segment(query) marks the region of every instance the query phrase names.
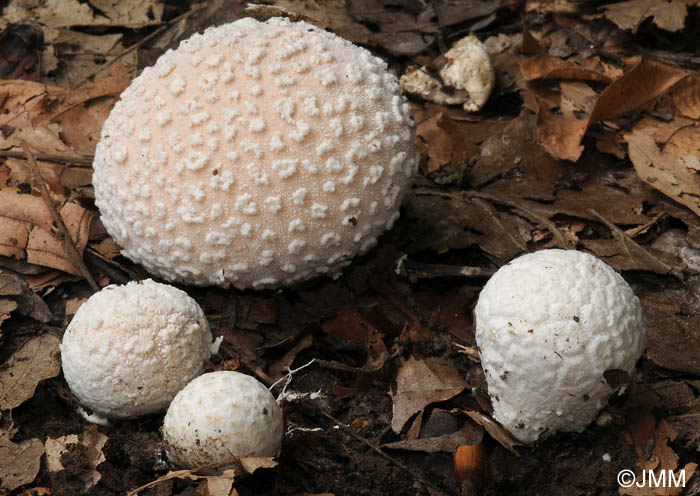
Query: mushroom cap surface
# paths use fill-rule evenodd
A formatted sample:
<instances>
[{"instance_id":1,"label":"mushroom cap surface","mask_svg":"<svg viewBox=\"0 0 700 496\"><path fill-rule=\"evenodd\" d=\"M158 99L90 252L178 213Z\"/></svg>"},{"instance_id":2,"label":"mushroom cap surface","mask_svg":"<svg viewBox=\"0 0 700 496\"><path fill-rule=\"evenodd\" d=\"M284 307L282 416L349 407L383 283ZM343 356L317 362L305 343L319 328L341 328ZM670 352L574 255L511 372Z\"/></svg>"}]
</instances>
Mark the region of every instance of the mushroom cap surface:
<instances>
[{"instance_id":1,"label":"mushroom cap surface","mask_svg":"<svg viewBox=\"0 0 700 496\"><path fill-rule=\"evenodd\" d=\"M280 450L284 427L283 413L268 389L253 377L234 371L218 371L199 376L187 385L173 400L166 414L161 431L165 442L168 459L177 466L187 468L222 462L234 456L248 456L271 457L276 456Z\"/></svg>"},{"instance_id":2,"label":"mushroom cap surface","mask_svg":"<svg viewBox=\"0 0 700 496\"><path fill-rule=\"evenodd\" d=\"M307 23L273 18L264 23L247 18L194 35L160 57L153 67L145 69L124 92L104 124L95 156L93 184L103 223L127 257L166 280L190 284L245 288L271 288L289 285L321 274L336 275L356 255L368 251L399 216L399 207L418 165L410 108L385 62L347 41Z\"/></svg>"},{"instance_id":3,"label":"mushroom cap surface","mask_svg":"<svg viewBox=\"0 0 700 496\"><path fill-rule=\"evenodd\" d=\"M592 421L614 391L604 378L604 371L618 368L630 373L645 347L647 333L639 301L626 281L608 265L590 254L571 250L541 250L519 257L499 269L484 286L475 309L476 338L493 406L493 416L519 440L529 443L558 431L581 432Z\"/></svg>"},{"instance_id":4,"label":"mushroom cap surface","mask_svg":"<svg viewBox=\"0 0 700 496\"><path fill-rule=\"evenodd\" d=\"M165 410L178 391L194 378L204 372L204 363L215 351L209 326L205 316L196 301L177 288L149 280L130 282L123 286L111 285L92 295L77 311L64 334L61 346L62 365L65 378L70 388L81 404L98 414L110 418L132 418Z\"/></svg>"}]
</instances>

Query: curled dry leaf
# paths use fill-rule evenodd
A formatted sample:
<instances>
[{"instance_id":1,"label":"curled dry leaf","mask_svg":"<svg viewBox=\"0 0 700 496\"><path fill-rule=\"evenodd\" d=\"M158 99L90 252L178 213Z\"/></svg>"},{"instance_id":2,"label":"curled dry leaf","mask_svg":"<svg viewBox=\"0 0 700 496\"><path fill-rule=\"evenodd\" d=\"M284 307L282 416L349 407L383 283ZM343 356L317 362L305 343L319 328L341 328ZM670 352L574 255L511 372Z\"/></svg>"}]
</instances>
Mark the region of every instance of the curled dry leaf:
<instances>
[{"instance_id":1,"label":"curled dry leaf","mask_svg":"<svg viewBox=\"0 0 700 496\"><path fill-rule=\"evenodd\" d=\"M459 373L452 362L440 358L433 357L423 360L418 360L411 358L404 362L398 372L396 392L392 394L393 400L392 430L397 433L401 431L408 420L415 414L421 411L427 406L433 403L447 400L461 393L467 385L465 380Z\"/></svg>"},{"instance_id":2,"label":"curled dry leaf","mask_svg":"<svg viewBox=\"0 0 700 496\"><path fill-rule=\"evenodd\" d=\"M82 432L79 436L74 434L67 435L56 438L48 438L45 444L46 458L47 469L51 472L58 472L65 469L60 460L62 455L67 451L69 446L73 444L78 444L83 445L86 451L89 468L81 473L80 477L84 484L85 491L88 491L98 483L102 476L100 472L96 470L97 466L106 460L102 450L104 446L109 438L105 435L99 432L96 425L91 425Z\"/></svg>"},{"instance_id":3,"label":"curled dry leaf","mask_svg":"<svg viewBox=\"0 0 700 496\"><path fill-rule=\"evenodd\" d=\"M9 188L0 189L0 255L25 259L30 263L58 269L74 275L81 275L80 271L72 262L62 241L55 232L51 212L41 197L23 193ZM79 253L82 253L88 241L90 224L92 220L92 214L76 202L71 201L65 203L59 208L59 212Z\"/></svg>"},{"instance_id":4,"label":"curled dry leaf","mask_svg":"<svg viewBox=\"0 0 700 496\"><path fill-rule=\"evenodd\" d=\"M507 449L517 456L520 456L514 448L518 446L522 446L522 444L517 440L503 427L491 417L478 411L464 411L469 417L484 428L489 434L489 435Z\"/></svg>"},{"instance_id":5,"label":"curled dry leaf","mask_svg":"<svg viewBox=\"0 0 700 496\"><path fill-rule=\"evenodd\" d=\"M46 334L31 339L21 346L0 369L0 410L6 410L15 408L33 396L37 385L40 381L57 376L60 371L59 348L60 340L54 336Z\"/></svg>"},{"instance_id":6,"label":"curled dry leaf","mask_svg":"<svg viewBox=\"0 0 700 496\"><path fill-rule=\"evenodd\" d=\"M9 273L0 272L0 297L8 297L9 299L3 301L12 303L14 307L11 311L16 309L23 315L28 316L40 322L47 322L51 320L52 314L47 304L43 301L41 297L29 288L28 283L20 276ZM7 302L2 313L9 307Z\"/></svg>"},{"instance_id":7,"label":"curled dry leaf","mask_svg":"<svg viewBox=\"0 0 700 496\"><path fill-rule=\"evenodd\" d=\"M37 439L25 440L18 444L13 443L11 439L15 433L11 430L0 430L0 470L0 488L4 489L13 490L23 485L31 483L36 477L39 471L41 463L41 459L44 453L44 446L41 441Z\"/></svg>"},{"instance_id":8,"label":"curled dry leaf","mask_svg":"<svg viewBox=\"0 0 700 496\"><path fill-rule=\"evenodd\" d=\"M445 452L454 452L459 446L480 443L483 437L483 430L478 428L472 424L468 423L465 427L453 433L439 436L404 440L383 444L381 448L397 449L430 453Z\"/></svg>"},{"instance_id":9,"label":"curled dry leaf","mask_svg":"<svg viewBox=\"0 0 700 496\"><path fill-rule=\"evenodd\" d=\"M641 58L627 71L603 90L586 118L574 120L562 118L552 110L552 104L542 100L538 108L537 140L553 157L577 162L583 151L581 140L592 123L602 120L615 118L639 108L643 105L666 92L686 76L686 72L676 67L659 62Z\"/></svg>"},{"instance_id":10,"label":"curled dry leaf","mask_svg":"<svg viewBox=\"0 0 700 496\"><path fill-rule=\"evenodd\" d=\"M694 74L686 77L673 87L672 93L673 97L673 102L682 115L691 119L700 120L700 75Z\"/></svg>"}]
</instances>

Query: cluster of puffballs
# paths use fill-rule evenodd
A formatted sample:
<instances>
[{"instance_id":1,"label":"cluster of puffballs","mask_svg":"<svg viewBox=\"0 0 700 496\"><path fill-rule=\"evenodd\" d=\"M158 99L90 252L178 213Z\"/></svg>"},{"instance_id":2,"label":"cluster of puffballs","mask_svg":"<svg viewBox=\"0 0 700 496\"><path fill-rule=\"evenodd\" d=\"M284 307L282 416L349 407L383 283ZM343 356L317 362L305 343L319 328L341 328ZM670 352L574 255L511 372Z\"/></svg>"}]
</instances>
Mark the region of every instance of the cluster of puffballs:
<instances>
[{"instance_id":1,"label":"cluster of puffballs","mask_svg":"<svg viewBox=\"0 0 700 496\"><path fill-rule=\"evenodd\" d=\"M368 251L399 216L399 208L418 166L410 109L398 83L383 61L349 42L306 23L274 18L263 23L247 18L197 34L163 56L131 83L104 124L94 163L95 196L105 227L127 256L167 282L257 289L289 286L322 274L336 277L352 258ZM175 466L191 467L220 462L233 456L276 456L280 448L284 429L282 411L268 389L254 378L232 371L204 373L206 363L218 348L201 307L181 289L147 280L103 288L80 307L66 330L61 347L64 377L90 420L125 419L166 411L162 431L168 457ZM576 251L545 250L518 258L502 268L486 283L476 307L476 338L493 405L493 417L524 443L561 431L582 431L615 391L605 382L604 371L615 368L631 372L646 343L646 332L638 299L620 275L596 257Z\"/></svg>"}]
</instances>

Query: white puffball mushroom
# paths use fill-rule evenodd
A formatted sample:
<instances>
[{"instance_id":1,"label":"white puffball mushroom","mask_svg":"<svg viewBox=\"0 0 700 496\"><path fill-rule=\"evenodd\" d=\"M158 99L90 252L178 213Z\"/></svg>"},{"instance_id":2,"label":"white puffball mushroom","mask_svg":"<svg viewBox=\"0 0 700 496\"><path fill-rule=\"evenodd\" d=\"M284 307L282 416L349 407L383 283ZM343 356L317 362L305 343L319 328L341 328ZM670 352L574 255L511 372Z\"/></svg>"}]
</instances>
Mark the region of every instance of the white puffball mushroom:
<instances>
[{"instance_id":1,"label":"white puffball mushroom","mask_svg":"<svg viewBox=\"0 0 700 496\"><path fill-rule=\"evenodd\" d=\"M306 23L277 18L262 22L247 18L194 35L160 57L153 67L148 68L126 89L105 122L95 156L93 181L96 200L106 229L122 249L124 255L164 279L188 284L260 289L290 285L323 274L334 276L356 255L367 252L398 217L400 206L419 164L409 106L385 62L344 39Z\"/></svg>"},{"instance_id":2,"label":"white puffball mushroom","mask_svg":"<svg viewBox=\"0 0 700 496\"><path fill-rule=\"evenodd\" d=\"M206 317L196 301L179 289L149 280L119 286L111 285L92 295L78 310L65 331L61 346L62 367L66 381L79 402L97 415L115 419L132 418L165 410L178 391L194 378L204 372L204 364L218 349L220 338L214 344Z\"/></svg>"},{"instance_id":3,"label":"white puffball mushroom","mask_svg":"<svg viewBox=\"0 0 700 496\"><path fill-rule=\"evenodd\" d=\"M645 348L647 332L639 301L623 278L609 266L592 255L574 250L550 249L524 255L501 267L484 286L475 309L476 339L493 407L493 417L522 442L530 443L559 431L580 432L584 430L615 391L604 379L605 370L620 369L630 373Z\"/></svg>"},{"instance_id":4,"label":"white puffball mushroom","mask_svg":"<svg viewBox=\"0 0 700 496\"><path fill-rule=\"evenodd\" d=\"M444 83L456 89L465 91L468 97L463 106L466 111L477 111L485 105L495 84L495 72L485 45L477 38L470 35L459 40L445 55L449 63L439 72Z\"/></svg>"},{"instance_id":5,"label":"white puffball mushroom","mask_svg":"<svg viewBox=\"0 0 700 496\"><path fill-rule=\"evenodd\" d=\"M165 416L161 431L165 444L168 458L173 464L183 468L194 468L202 465L220 463L235 456L275 457L280 450L284 427L283 413L268 389L253 377L235 371L220 371L205 374L193 380L175 396Z\"/></svg>"}]
</instances>

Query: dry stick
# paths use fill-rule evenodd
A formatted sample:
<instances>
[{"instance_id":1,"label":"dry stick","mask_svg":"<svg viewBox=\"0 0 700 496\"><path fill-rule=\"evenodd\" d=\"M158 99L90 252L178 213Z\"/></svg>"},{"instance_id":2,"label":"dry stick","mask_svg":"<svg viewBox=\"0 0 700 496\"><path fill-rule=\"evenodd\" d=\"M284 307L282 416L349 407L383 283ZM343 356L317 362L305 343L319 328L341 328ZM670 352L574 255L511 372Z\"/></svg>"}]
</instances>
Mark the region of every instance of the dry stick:
<instances>
[{"instance_id":1,"label":"dry stick","mask_svg":"<svg viewBox=\"0 0 700 496\"><path fill-rule=\"evenodd\" d=\"M53 218L59 230L59 237L63 242L64 248L72 264L79 269L82 275L87 281L95 292L99 291L99 287L90 273L73 241L67 228L63 220L50 197L46 184L41 174L35 159L30 150L26 142L22 141L22 147L26 155L30 169L35 179L39 185L42 197Z\"/></svg>"},{"instance_id":2,"label":"dry stick","mask_svg":"<svg viewBox=\"0 0 700 496\"><path fill-rule=\"evenodd\" d=\"M197 6L177 17L172 19L158 28L153 32L132 45L123 50L103 66L86 77L79 83L70 90L74 90L85 84L87 80L93 78L106 70L110 67L117 61L157 36L174 24L182 20L207 7L208 3L204 3Z\"/></svg>"},{"instance_id":3,"label":"dry stick","mask_svg":"<svg viewBox=\"0 0 700 496\"><path fill-rule=\"evenodd\" d=\"M609 228L612 232L618 236L619 242L629 258L638 263L637 261L638 257L630 250L630 245L639 249L644 258L662 268L669 274L680 277L679 271L665 263L661 260L654 256L644 247L635 242L630 236L610 221L605 218L594 209L590 208L588 212Z\"/></svg>"},{"instance_id":4,"label":"dry stick","mask_svg":"<svg viewBox=\"0 0 700 496\"><path fill-rule=\"evenodd\" d=\"M411 261L405 261L404 267L409 276L420 278L460 277L466 277L470 278L481 277L487 277L494 274L496 269L483 267L459 266L440 264L430 264Z\"/></svg>"},{"instance_id":5,"label":"dry stick","mask_svg":"<svg viewBox=\"0 0 700 496\"><path fill-rule=\"evenodd\" d=\"M67 165L73 165L90 167L93 162L93 156L75 156L45 153L38 153L33 156L37 160ZM28 156L22 152L18 151L0 150L0 158L6 157L11 158L15 158L28 160Z\"/></svg>"},{"instance_id":6,"label":"dry stick","mask_svg":"<svg viewBox=\"0 0 700 496\"><path fill-rule=\"evenodd\" d=\"M319 412L332 421L340 428L350 435L350 436L366 445L376 453L401 469L408 473L423 485L429 488L436 493L443 496L447 496L444 492L427 481L417 473L404 464L383 452L380 448L374 445L369 441L355 433L330 414L326 412Z\"/></svg>"}]
</instances>

